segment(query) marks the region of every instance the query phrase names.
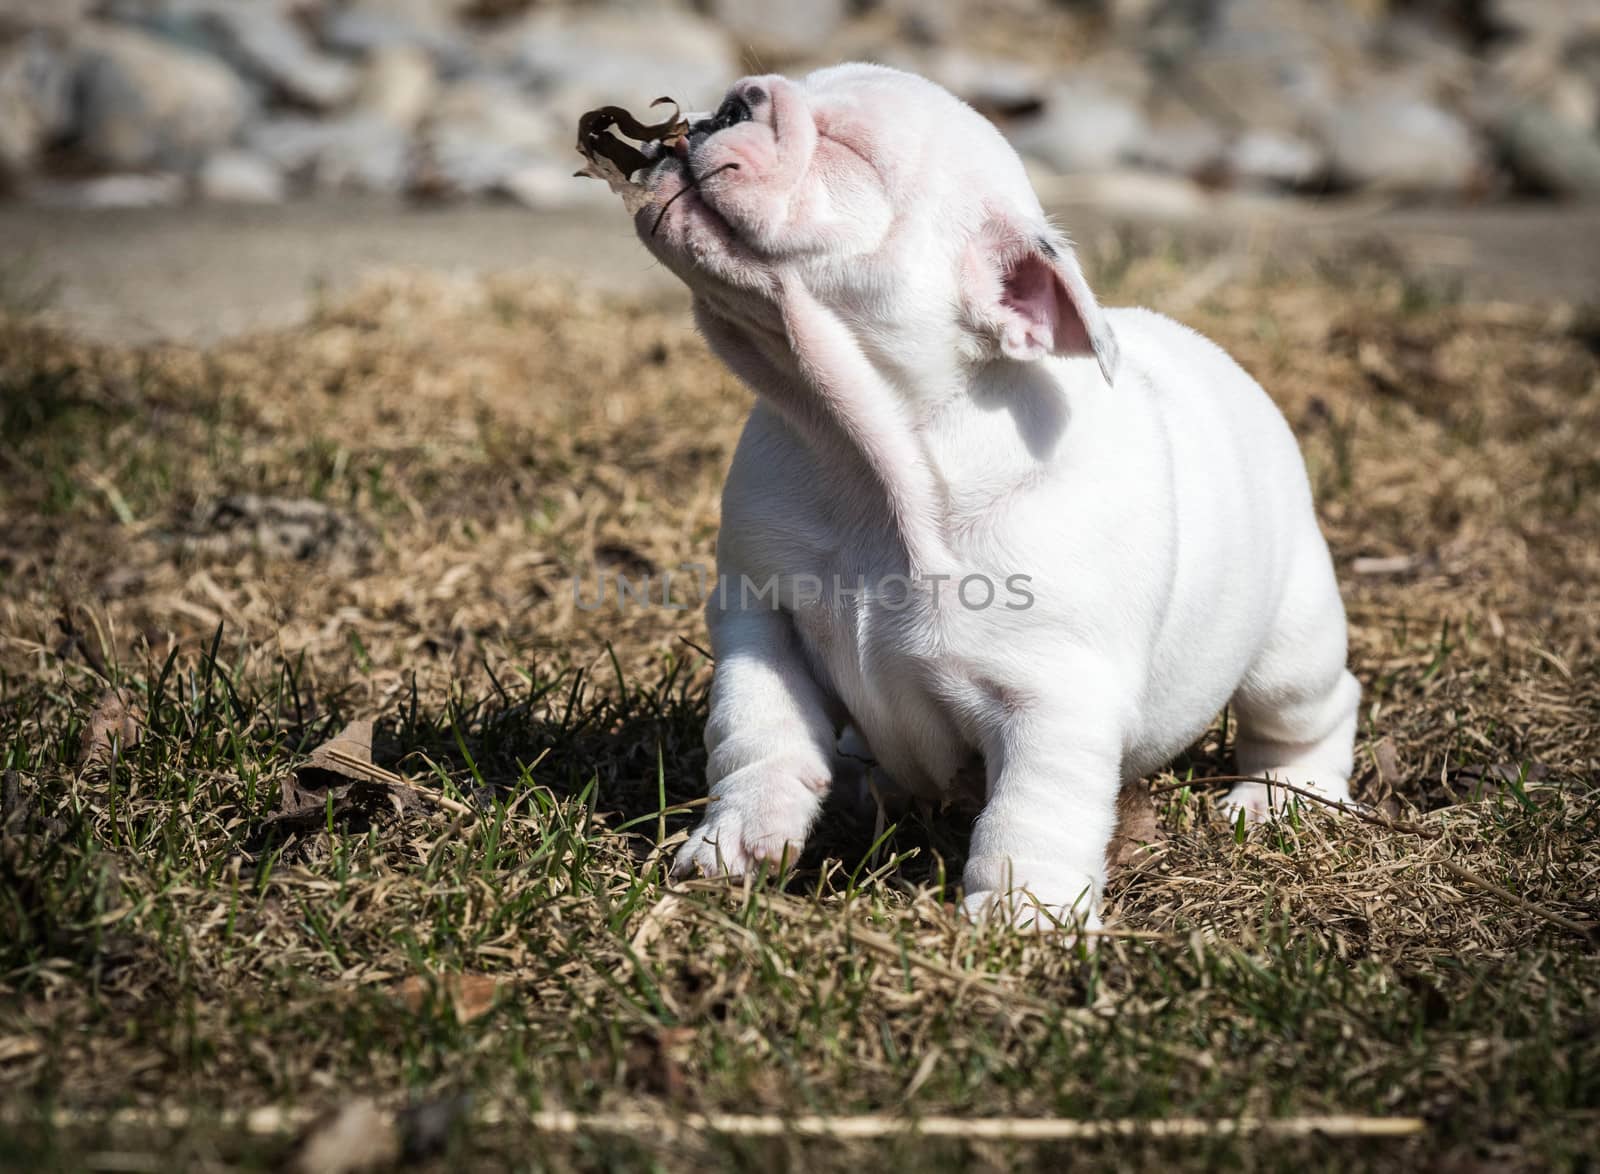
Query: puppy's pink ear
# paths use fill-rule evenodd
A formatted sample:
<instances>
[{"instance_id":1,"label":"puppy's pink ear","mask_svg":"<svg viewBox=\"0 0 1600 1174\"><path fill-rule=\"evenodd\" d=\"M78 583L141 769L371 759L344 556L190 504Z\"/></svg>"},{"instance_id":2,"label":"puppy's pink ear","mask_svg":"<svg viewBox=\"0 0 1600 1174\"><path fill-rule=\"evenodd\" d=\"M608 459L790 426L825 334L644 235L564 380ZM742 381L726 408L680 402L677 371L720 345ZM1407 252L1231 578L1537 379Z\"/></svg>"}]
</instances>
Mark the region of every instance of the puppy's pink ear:
<instances>
[{"instance_id":1,"label":"puppy's pink ear","mask_svg":"<svg viewBox=\"0 0 1600 1174\"><path fill-rule=\"evenodd\" d=\"M1068 244L1046 228L1027 233L1006 220L990 220L976 238L964 277L968 314L974 326L993 337L1003 355L1023 362L1050 356L1094 356L1108 384L1113 382L1118 359L1117 342Z\"/></svg>"}]
</instances>

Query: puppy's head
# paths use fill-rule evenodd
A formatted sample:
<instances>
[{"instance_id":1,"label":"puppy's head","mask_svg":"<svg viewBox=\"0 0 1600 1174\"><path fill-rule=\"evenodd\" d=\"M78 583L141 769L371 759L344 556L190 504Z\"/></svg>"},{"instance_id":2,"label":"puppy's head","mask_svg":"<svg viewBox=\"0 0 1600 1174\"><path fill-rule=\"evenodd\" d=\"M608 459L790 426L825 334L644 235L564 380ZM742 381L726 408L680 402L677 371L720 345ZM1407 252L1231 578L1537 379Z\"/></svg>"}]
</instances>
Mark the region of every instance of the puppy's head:
<instances>
[{"instance_id":1,"label":"puppy's head","mask_svg":"<svg viewBox=\"0 0 1600 1174\"><path fill-rule=\"evenodd\" d=\"M859 336L888 346L952 344L950 351L967 359L1037 360L1052 355L1094 357L1109 380L1116 362L1115 343L1067 241L1049 225L1016 154L991 123L943 89L920 77L878 66L854 64L819 71L797 82L778 76L749 77L733 85L715 113L692 120L687 140L660 156L643 179L652 198L636 215L636 227L649 248L707 301L740 318L779 298L789 282L801 281L811 297L849 321Z\"/></svg>"}]
</instances>

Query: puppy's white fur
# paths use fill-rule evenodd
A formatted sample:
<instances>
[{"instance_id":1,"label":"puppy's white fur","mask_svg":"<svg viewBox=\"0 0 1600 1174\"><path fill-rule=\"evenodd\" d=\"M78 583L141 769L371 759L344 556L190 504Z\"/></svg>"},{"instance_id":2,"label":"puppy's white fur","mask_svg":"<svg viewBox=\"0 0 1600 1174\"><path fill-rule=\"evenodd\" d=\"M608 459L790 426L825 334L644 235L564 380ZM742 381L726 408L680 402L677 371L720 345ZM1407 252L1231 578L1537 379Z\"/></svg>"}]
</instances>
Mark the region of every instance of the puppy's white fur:
<instances>
[{"instance_id":1,"label":"puppy's white fur","mask_svg":"<svg viewBox=\"0 0 1600 1174\"><path fill-rule=\"evenodd\" d=\"M707 733L711 805L677 858L677 872L738 873L800 851L839 765L838 739L847 726L889 780L911 794L945 796L968 761L982 759L987 791L963 878L968 909L1095 923L1119 788L1186 748L1226 703L1236 714L1238 766L1346 798L1360 688L1346 669L1346 620L1296 442L1259 385L1208 339L1150 311L1098 307L1067 242L1049 225L1014 153L987 121L927 80L879 67L850 64L794 81L768 76L738 82L721 112L645 177L652 198L636 219L642 239L694 291L696 317L711 346L759 396L727 477L717 563L725 587L707 609L716 666ZM1230 798L1255 815L1265 810L1265 788L1244 784ZM778 604L740 588L778 581Z\"/></svg>"}]
</instances>

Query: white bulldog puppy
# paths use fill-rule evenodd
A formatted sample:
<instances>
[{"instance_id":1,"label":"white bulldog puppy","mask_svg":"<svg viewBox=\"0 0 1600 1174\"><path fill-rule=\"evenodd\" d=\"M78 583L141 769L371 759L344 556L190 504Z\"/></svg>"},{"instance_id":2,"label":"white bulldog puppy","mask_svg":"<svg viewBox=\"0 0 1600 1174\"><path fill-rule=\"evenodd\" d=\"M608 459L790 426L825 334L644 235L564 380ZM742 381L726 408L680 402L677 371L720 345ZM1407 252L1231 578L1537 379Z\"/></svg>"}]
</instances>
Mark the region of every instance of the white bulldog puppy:
<instances>
[{"instance_id":1,"label":"white bulldog puppy","mask_svg":"<svg viewBox=\"0 0 1600 1174\"><path fill-rule=\"evenodd\" d=\"M1047 220L1018 158L992 124L934 83L890 69L853 63L791 81L775 75L744 79L644 170L634 219L643 242L691 288L697 322L712 348L758 396L727 477L718 550L720 585L706 610L716 664L706 736L711 804L677 857L674 873L738 874L799 854L837 771L842 731L866 744L882 778L915 797L944 798L968 763L981 759L987 789L963 876L968 911L1095 927L1120 785L1157 769L1197 738L1225 704L1236 714L1239 773L1285 779L1338 799L1347 798L1360 687L1346 668L1346 620L1296 441L1264 390L1211 341L1149 310L1100 308L1067 241ZM1256 817L1268 809L1268 788L1248 782L1228 797Z\"/></svg>"}]
</instances>

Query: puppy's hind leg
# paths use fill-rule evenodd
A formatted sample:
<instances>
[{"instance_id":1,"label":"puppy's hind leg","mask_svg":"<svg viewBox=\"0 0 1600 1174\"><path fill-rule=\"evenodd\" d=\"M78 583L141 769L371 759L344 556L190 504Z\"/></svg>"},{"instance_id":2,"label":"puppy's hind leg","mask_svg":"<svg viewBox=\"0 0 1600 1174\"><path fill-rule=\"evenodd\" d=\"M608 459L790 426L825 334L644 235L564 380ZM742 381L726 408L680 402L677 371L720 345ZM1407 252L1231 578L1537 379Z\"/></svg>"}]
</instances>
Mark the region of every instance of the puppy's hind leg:
<instances>
[{"instance_id":1,"label":"puppy's hind leg","mask_svg":"<svg viewBox=\"0 0 1600 1174\"><path fill-rule=\"evenodd\" d=\"M1239 773L1287 781L1335 801L1348 801L1360 696L1360 684L1346 668L1347 641L1345 617L1328 555L1320 545L1303 563L1301 573L1289 584L1275 629L1230 702L1237 720L1236 760ZM1239 783L1229 793L1222 804L1231 816L1242 808L1253 822L1285 807L1293 794L1261 783Z\"/></svg>"}]
</instances>

